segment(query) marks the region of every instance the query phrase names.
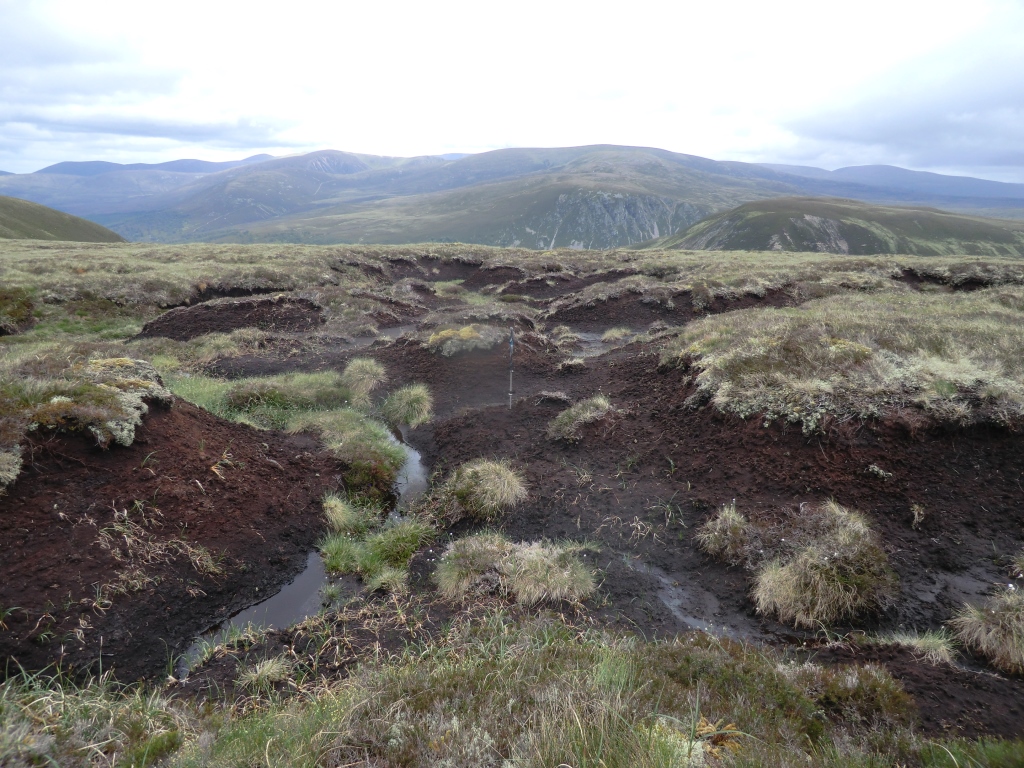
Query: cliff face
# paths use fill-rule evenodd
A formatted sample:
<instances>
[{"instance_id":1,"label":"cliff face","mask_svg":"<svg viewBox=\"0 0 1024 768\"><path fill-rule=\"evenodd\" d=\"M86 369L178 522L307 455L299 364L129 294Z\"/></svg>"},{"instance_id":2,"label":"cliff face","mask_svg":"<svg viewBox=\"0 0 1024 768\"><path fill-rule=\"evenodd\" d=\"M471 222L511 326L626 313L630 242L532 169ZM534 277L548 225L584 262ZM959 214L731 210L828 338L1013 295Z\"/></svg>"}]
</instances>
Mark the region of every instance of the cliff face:
<instances>
[{"instance_id":1,"label":"cliff face","mask_svg":"<svg viewBox=\"0 0 1024 768\"><path fill-rule=\"evenodd\" d=\"M603 249L630 245L671 235L686 229L712 212L709 207L658 196L589 190L559 194L553 210L534 212L499 230L491 244L501 246L519 246L541 249L564 247L584 249Z\"/></svg>"}]
</instances>

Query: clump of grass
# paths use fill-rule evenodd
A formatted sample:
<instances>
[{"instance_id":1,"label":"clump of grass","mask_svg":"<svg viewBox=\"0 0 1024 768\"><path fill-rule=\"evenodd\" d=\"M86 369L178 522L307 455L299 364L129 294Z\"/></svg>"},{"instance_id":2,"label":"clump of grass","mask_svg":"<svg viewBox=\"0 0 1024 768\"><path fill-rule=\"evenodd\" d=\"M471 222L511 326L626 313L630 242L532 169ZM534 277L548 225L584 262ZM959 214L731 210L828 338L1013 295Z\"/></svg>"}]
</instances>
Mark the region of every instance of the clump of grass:
<instances>
[{"instance_id":1,"label":"clump of grass","mask_svg":"<svg viewBox=\"0 0 1024 768\"><path fill-rule=\"evenodd\" d=\"M370 591L396 586L396 591L404 591L408 563L415 552L434 535L434 529L426 522L413 516L382 524L382 511L377 505L356 502L328 493L323 502L326 517L332 530L319 544L325 568L330 573L358 573Z\"/></svg>"},{"instance_id":2,"label":"clump of grass","mask_svg":"<svg viewBox=\"0 0 1024 768\"><path fill-rule=\"evenodd\" d=\"M1011 585L987 599L982 606L965 604L949 623L958 639L966 646L980 653L987 658L998 668L1010 673L1024 674L1024 591Z\"/></svg>"},{"instance_id":3,"label":"clump of grass","mask_svg":"<svg viewBox=\"0 0 1024 768\"><path fill-rule=\"evenodd\" d=\"M597 395L579 402L563 411L550 422L547 428L547 436L552 439L563 439L569 441L577 441L581 438L580 429L585 425L597 421L605 417L613 409L610 401L605 395Z\"/></svg>"},{"instance_id":4,"label":"clump of grass","mask_svg":"<svg viewBox=\"0 0 1024 768\"><path fill-rule=\"evenodd\" d=\"M830 501L818 510L819 526L809 542L787 560L777 559L761 566L756 574L753 598L759 612L775 615L782 621L810 628L830 625L882 607L892 596L897 581L885 554L864 518Z\"/></svg>"},{"instance_id":5,"label":"clump of grass","mask_svg":"<svg viewBox=\"0 0 1024 768\"><path fill-rule=\"evenodd\" d=\"M292 664L288 659L279 656L262 660L247 668L236 678L236 685L254 692L267 693L273 690L274 685L287 681L292 672Z\"/></svg>"},{"instance_id":6,"label":"clump of grass","mask_svg":"<svg viewBox=\"0 0 1024 768\"><path fill-rule=\"evenodd\" d=\"M620 341L629 337L634 334L631 329L624 327L616 327L606 330L602 335L601 340L606 343Z\"/></svg>"},{"instance_id":7,"label":"clump of grass","mask_svg":"<svg viewBox=\"0 0 1024 768\"><path fill-rule=\"evenodd\" d=\"M381 591L401 595L408 591L408 569L389 566L383 566L365 581L366 587L371 592Z\"/></svg>"},{"instance_id":8,"label":"clump of grass","mask_svg":"<svg viewBox=\"0 0 1024 768\"><path fill-rule=\"evenodd\" d=\"M422 424L429 422L433 414L433 397L425 384L411 384L389 394L380 407L381 414L388 423L396 427L405 424L414 428Z\"/></svg>"},{"instance_id":9,"label":"clump of grass","mask_svg":"<svg viewBox=\"0 0 1024 768\"><path fill-rule=\"evenodd\" d=\"M371 392L387 380L386 371L381 364L370 358L354 358L346 366L340 378L341 383L351 394L353 403L361 407L369 404Z\"/></svg>"},{"instance_id":10,"label":"clump of grass","mask_svg":"<svg viewBox=\"0 0 1024 768\"><path fill-rule=\"evenodd\" d=\"M737 511L735 499L730 503L722 506L718 513L699 528L696 534L696 540L701 549L712 556L719 557L736 564L744 559L748 541L747 529L748 523L746 517Z\"/></svg>"},{"instance_id":11,"label":"clump of grass","mask_svg":"<svg viewBox=\"0 0 1024 768\"><path fill-rule=\"evenodd\" d=\"M1023 550L1011 559L1011 573L1016 578L1024 578L1024 550Z\"/></svg>"},{"instance_id":12,"label":"clump of grass","mask_svg":"<svg viewBox=\"0 0 1024 768\"><path fill-rule=\"evenodd\" d=\"M587 368L585 360L579 357L573 357L560 362L556 368L558 372L563 374L578 373L584 372Z\"/></svg>"},{"instance_id":13,"label":"clump of grass","mask_svg":"<svg viewBox=\"0 0 1024 768\"><path fill-rule=\"evenodd\" d=\"M500 534L487 532L456 540L450 545L438 565L434 577L441 593L450 599L460 599L472 594L500 594L527 605L564 600L579 601L591 595L596 587L592 570L579 559L578 553L585 548L579 545L542 542L515 544Z\"/></svg>"},{"instance_id":14,"label":"clump of grass","mask_svg":"<svg viewBox=\"0 0 1024 768\"><path fill-rule=\"evenodd\" d=\"M456 517L467 516L478 519L487 520L493 519L512 506L526 499L528 494L522 475L512 467L508 460L477 459L462 465L453 472L442 488L442 496L457 505Z\"/></svg>"},{"instance_id":15,"label":"clump of grass","mask_svg":"<svg viewBox=\"0 0 1024 768\"><path fill-rule=\"evenodd\" d=\"M382 511L374 505L364 504L356 504L333 493L328 493L323 499L322 504L329 527L333 532L349 536L364 536L380 522Z\"/></svg>"},{"instance_id":16,"label":"clump of grass","mask_svg":"<svg viewBox=\"0 0 1024 768\"><path fill-rule=\"evenodd\" d=\"M908 648L915 652L919 657L932 664L952 664L954 657L954 641L946 629L935 631L928 631L921 633L914 631L894 631L869 638L868 642L884 645L896 645Z\"/></svg>"},{"instance_id":17,"label":"clump of grass","mask_svg":"<svg viewBox=\"0 0 1024 768\"><path fill-rule=\"evenodd\" d=\"M505 331L494 327L472 324L456 329L444 329L431 334L425 343L426 347L433 352L438 352L446 357L476 349L490 349L505 337Z\"/></svg>"},{"instance_id":18,"label":"clump of grass","mask_svg":"<svg viewBox=\"0 0 1024 768\"><path fill-rule=\"evenodd\" d=\"M232 411L248 414L252 417L266 422L266 426L280 428L286 423L290 412L308 410L328 410L346 407L352 403L353 397L343 382L343 376L334 371L313 373L292 373L255 379L248 379L235 383L227 390L224 400L225 407Z\"/></svg>"}]
</instances>

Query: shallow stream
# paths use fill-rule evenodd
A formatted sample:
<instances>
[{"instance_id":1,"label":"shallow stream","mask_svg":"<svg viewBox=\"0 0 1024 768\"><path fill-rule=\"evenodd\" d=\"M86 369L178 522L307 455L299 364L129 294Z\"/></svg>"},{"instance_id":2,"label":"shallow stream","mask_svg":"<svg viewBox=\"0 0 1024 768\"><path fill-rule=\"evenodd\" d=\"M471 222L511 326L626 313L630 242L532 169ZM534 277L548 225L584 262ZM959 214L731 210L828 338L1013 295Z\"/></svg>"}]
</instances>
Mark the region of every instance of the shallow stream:
<instances>
[{"instance_id":1,"label":"shallow stream","mask_svg":"<svg viewBox=\"0 0 1024 768\"><path fill-rule=\"evenodd\" d=\"M282 629L298 623L319 612L323 606L322 589L329 581L319 551L315 550L308 554L306 566L295 578L270 597L240 612L207 631L195 640L176 665L178 678L186 677L192 664L210 644L220 642L233 632L248 628ZM407 434L404 427L395 438L395 442L403 445L407 457L396 481L397 503L390 516L396 520L408 506L428 489L429 475L419 452L406 442Z\"/></svg>"}]
</instances>

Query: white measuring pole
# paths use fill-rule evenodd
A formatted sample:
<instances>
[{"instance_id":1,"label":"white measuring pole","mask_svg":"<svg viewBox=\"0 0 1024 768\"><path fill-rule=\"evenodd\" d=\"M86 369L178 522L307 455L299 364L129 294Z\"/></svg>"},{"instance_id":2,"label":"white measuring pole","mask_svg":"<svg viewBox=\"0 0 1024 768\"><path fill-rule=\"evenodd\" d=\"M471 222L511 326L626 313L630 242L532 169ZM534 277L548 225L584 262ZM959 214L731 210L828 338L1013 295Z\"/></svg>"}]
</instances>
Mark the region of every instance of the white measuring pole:
<instances>
[{"instance_id":1,"label":"white measuring pole","mask_svg":"<svg viewBox=\"0 0 1024 768\"><path fill-rule=\"evenodd\" d=\"M511 410L512 406L513 392L513 355L515 339L514 338L514 327L510 325L509 348L509 409Z\"/></svg>"}]
</instances>

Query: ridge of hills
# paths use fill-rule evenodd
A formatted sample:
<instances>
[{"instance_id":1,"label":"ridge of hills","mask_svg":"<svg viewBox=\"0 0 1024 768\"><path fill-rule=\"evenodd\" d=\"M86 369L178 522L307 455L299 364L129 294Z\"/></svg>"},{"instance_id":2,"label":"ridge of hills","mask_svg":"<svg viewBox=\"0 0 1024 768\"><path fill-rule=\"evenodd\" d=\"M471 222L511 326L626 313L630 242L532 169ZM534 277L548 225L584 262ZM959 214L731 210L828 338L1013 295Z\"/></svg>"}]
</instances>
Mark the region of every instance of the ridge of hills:
<instances>
[{"instance_id":1,"label":"ridge of hills","mask_svg":"<svg viewBox=\"0 0 1024 768\"><path fill-rule=\"evenodd\" d=\"M854 200L793 197L755 201L712 216L673 236L646 243L644 247L667 249L825 252L857 255L878 254L1024 256L1024 222L973 217L932 208L874 205Z\"/></svg>"},{"instance_id":2,"label":"ridge of hills","mask_svg":"<svg viewBox=\"0 0 1024 768\"><path fill-rule=\"evenodd\" d=\"M91 221L31 202L11 197L0 196L0 239L27 239L103 243L124 242L124 238L112 231Z\"/></svg>"},{"instance_id":3,"label":"ridge of hills","mask_svg":"<svg viewBox=\"0 0 1024 768\"><path fill-rule=\"evenodd\" d=\"M459 242L547 249L559 247L602 248L629 246L679 234L703 219L749 202L778 197L851 198L875 203L934 207L968 214L1024 218L1024 185L923 173L885 166L868 166L830 171L804 167L719 161L652 148L597 145L550 149L512 148L476 154L396 158L328 150L280 158L255 157L225 165L182 160L158 164L59 163L34 173L0 177L0 191L91 218L132 240L162 242L216 241L229 242L368 243Z\"/></svg>"}]
</instances>

